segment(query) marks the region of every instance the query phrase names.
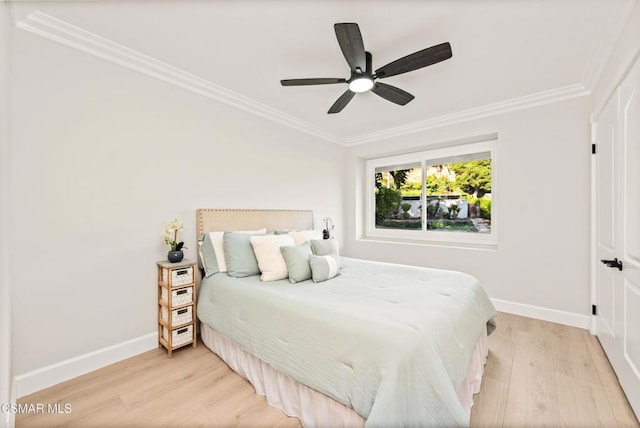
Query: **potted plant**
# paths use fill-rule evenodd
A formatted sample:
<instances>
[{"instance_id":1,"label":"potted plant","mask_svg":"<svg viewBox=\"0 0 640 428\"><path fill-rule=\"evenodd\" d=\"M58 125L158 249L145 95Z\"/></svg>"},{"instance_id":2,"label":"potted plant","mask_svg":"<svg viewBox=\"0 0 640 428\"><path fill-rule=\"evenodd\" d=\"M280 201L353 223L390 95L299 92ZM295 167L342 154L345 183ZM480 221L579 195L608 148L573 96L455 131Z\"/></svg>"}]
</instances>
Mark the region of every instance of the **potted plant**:
<instances>
[{"instance_id":1,"label":"potted plant","mask_svg":"<svg viewBox=\"0 0 640 428\"><path fill-rule=\"evenodd\" d=\"M409 219L410 217L410 216L409 212L411 208L411 204L409 203L403 203L402 202L401 207L403 211L403 218L405 219Z\"/></svg>"},{"instance_id":2,"label":"potted plant","mask_svg":"<svg viewBox=\"0 0 640 428\"><path fill-rule=\"evenodd\" d=\"M448 207L449 211L449 218L453 220L454 219L456 219L460 210L460 207L456 204L452 204Z\"/></svg>"},{"instance_id":3,"label":"potted plant","mask_svg":"<svg viewBox=\"0 0 640 428\"><path fill-rule=\"evenodd\" d=\"M323 220L325 226L323 230L323 239L329 239L331 236L331 231L333 231L334 227L334 223L332 218L330 217L325 217Z\"/></svg>"},{"instance_id":4,"label":"potted plant","mask_svg":"<svg viewBox=\"0 0 640 428\"><path fill-rule=\"evenodd\" d=\"M178 242L178 232L184 229L183 223L176 218L167 224L162 234L164 241L170 248L167 258L172 263L176 263L182 261L184 254L182 250L184 248L184 242Z\"/></svg>"}]
</instances>

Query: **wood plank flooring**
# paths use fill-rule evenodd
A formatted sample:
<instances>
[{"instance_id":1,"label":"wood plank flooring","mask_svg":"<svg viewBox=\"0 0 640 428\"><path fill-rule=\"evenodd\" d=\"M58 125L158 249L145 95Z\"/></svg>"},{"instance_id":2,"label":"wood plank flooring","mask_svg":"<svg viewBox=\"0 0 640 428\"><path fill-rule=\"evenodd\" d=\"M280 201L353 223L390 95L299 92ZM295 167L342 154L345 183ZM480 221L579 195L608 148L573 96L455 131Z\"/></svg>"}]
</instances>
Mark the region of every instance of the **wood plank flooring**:
<instances>
[{"instance_id":1,"label":"wood plank flooring","mask_svg":"<svg viewBox=\"0 0 640 428\"><path fill-rule=\"evenodd\" d=\"M196 349L187 347L174 353L172 359L166 358L166 352L159 349L148 352L19 399L20 404L59 404L62 410L67 403L71 406L70 413L16 414L17 427L248 427L300 427L299 421L266 404L264 397L257 395L249 383L230 370L221 360L200 344ZM584 330L507 314L499 313L498 328L489 338L490 349L481 391L476 395L471 417L471 427L640 427L596 338Z\"/></svg>"},{"instance_id":2,"label":"wood plank flooring","mask_svg":"<svg viewBox=\"0 0 640 428\"><path fill-rule=\"evenodd\" d=\"M480 393L476 395L471 417L471 427L640 427L597 338L585 330L499 312L497 329L489 338L490 351Z\"/></svg>"}]
</instances>

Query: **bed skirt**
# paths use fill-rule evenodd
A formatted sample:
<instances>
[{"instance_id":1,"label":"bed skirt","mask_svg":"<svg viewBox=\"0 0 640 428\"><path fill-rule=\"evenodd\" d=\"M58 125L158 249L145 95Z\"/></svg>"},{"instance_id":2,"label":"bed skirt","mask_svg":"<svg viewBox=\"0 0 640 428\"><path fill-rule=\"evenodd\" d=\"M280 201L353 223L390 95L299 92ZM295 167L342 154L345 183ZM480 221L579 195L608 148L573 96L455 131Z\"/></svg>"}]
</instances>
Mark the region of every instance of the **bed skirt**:
<instances>
[{"instance_id":1,"label":"bed skirt","mask_svg":"<svg viewBox=\"0 0 640 428\"><path fill-rule=\"evenodd\" d=\"M202 322L200 332L204 344L224 361L231 369L250 382L258 394L263 395L269 405L283 410L286 415L299 418L304 428L363 428L366 420L352 409L341 404L331 398L312 389L296 381L287 375L280 372L242 348L236 343L218 333ZM466 377L457 391L460 401L469 414L473 403L473 395L479 391L488 353L488 342L486 328L477 340Z\"/></svg>"}]
</instances>

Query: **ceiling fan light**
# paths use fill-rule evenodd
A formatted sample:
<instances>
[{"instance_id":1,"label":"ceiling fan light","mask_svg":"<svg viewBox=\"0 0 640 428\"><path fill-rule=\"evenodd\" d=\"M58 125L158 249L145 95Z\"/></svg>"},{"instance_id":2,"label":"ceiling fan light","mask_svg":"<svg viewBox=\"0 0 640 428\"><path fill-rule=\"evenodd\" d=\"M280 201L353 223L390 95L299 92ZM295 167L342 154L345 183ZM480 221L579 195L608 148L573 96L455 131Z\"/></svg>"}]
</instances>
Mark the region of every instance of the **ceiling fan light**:
<instances>
[{"instance_id":1,"label":"ceiling fan light","mask_svg":"<svg viewBox=\"0 0 640 428\"><path fill-rule=\"evenodd\" d=\"M349 89L353 92L359 93L361 92L365 92L373 88L374 84L373 80L367 77L362 77L352 80L349 84Z\"/></svg>"}]
</instances>

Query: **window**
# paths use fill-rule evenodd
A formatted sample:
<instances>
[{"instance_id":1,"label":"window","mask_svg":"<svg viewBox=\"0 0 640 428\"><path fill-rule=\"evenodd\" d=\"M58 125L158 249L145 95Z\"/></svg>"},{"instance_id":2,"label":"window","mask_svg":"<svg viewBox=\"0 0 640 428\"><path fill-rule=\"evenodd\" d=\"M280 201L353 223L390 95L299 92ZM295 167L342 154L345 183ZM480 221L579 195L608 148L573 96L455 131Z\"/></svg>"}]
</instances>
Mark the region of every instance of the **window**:
<instances>
[{"instance_id":1,"label":"window","mask_svg":"<svg viewBox=\"0 0 640 428\"><path fill-rule=\"evenodd\" d=\"M461 243L495 244L495 140L390 157L369 160L366 164L368 190L367 205L367 236L384 238Z\"/></svg>"}]
</instances>

